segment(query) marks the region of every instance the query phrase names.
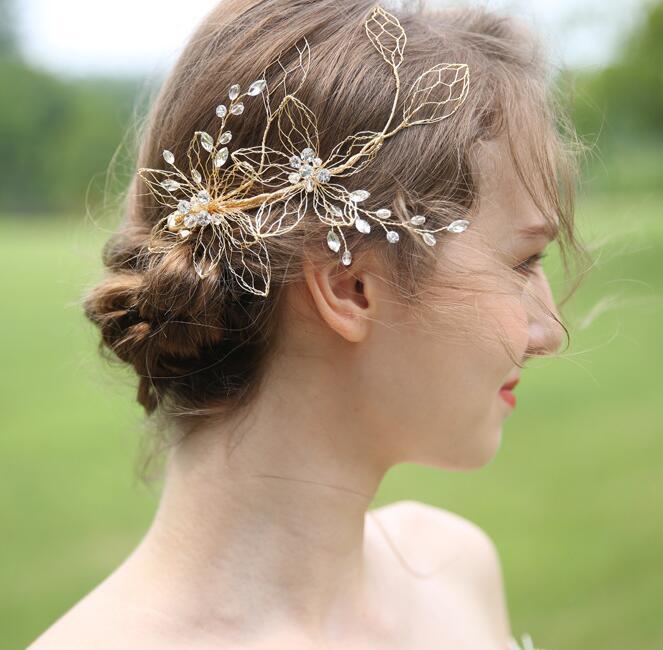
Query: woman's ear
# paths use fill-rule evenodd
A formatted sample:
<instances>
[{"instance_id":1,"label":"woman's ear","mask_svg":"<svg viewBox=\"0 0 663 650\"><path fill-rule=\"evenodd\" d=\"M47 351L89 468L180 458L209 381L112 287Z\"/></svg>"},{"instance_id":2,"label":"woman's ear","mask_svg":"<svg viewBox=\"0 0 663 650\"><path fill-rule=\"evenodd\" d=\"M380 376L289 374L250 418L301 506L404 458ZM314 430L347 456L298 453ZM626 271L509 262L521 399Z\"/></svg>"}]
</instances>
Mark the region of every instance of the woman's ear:
<instances>
[{"instance_id":1,"label":"woman's ear","mask_svg":"<svg viewBox=\"0 0 663 650\"><path fill-rule=\"evenodd\" d=\"M309 260L304 261L303 270L305 280L319 314L330 327L349 342L360 342L368 336L372 321L377 317L380 293L378 284L379 280L369 269L367 257L364 264L359 260L353 261L351 267L347 267L338 262L334 262L320 266Z\"/></svg>"}]
</instances>

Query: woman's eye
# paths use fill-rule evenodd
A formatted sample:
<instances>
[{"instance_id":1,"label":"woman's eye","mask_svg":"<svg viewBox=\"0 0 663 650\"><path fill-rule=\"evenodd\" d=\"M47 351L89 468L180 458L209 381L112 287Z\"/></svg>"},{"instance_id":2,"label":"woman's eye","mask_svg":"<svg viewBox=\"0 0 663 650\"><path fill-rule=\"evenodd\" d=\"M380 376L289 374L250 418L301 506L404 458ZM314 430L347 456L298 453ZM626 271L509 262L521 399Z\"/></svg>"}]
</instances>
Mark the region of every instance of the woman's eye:
<instances>
[{"instance_id":1,"label":"woman's eye","mask_svg":"<svg viewBox=\"0 0 663 650\"><path fill-rule=\"evenodd\" d=\"M533 274L533 267L543 259L546 255L546 253L538 252L530 257L526 260L514 268L517 272L522 273L529 275Z\"/></svg>"}]
</instances>

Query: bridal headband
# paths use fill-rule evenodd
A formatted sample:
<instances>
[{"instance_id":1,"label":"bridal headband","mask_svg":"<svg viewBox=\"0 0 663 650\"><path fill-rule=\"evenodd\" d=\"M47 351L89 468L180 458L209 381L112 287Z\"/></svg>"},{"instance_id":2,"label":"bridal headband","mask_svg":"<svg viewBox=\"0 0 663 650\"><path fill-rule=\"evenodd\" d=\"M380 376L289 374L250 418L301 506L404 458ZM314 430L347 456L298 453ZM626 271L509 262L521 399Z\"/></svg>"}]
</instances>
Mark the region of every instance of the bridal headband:
<instances>
[{"instance_id":1,"label":"bridal headband","mask_svg":"<svg viewBox=\"0 0 663 650\"><path fill-rule=\"evenodd\" d=\"M243 94L238 83L229 86L227 100L216 107L217 136L204 131L195 131L183 161L167 149L162 153L169 170L141 168L137 171L159 203L171 211L153 227L150 251L164 253L176 246L191 245L194 268L199 278L206 278L222 261L243 289L260 296L268 296L271 278L267 239L288 233L311 211L328 229L326 240L327 247L340 255L343 265L351 265L352 257L343 231L351 227L366 235L375 227L382 228L390 245L400 240L399 227L434 247L437 231L464 232L470 223L462 218L436 229L427 228L425 215L415 215L406 220L394 219L388 206L370 210L363 207L371 192L338 182L360 171L372 161L386 140L401 130L415 125L435 123L452 116L468 96L469 68L464 63L440 63L421 73L408 90L403 106L401 122L390 130L401 88L399 73L407 37L398 19L377 4L364 24L368 38L392 70L396 82L391 114L381 131L361 131L342 140L327 154L320 151L316 116L295 96L306 78L310 63L310 46L304 37L290 51L295 61L289 68L282 63L282 53ZM229 151L233 131L226 127L229 119L239 119L245 109L244 99L261 95L267 117L261 145ZM266 145L268 133L275 127L282 148L276 150Z\"/></svg>"}]
</instances>

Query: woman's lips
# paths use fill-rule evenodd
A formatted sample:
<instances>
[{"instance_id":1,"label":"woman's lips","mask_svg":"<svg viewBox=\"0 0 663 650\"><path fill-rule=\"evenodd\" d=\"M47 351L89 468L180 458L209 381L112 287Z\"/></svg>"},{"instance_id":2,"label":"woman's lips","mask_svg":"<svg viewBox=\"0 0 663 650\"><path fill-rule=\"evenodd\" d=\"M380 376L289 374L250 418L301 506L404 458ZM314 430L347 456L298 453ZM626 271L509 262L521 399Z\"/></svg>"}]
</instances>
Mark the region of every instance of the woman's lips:
<instances>
[{"instance_id":1,"label":"woman's lips","mask_svg":"<svg viewBox=\"0 0 663 650\"><path fill-rule=\"evenodd\" d=\"M516 397L512 391L505 388L501 388L499 392L501 397L508 403L514 408L516 404Z\"/></svg>"},{"instance_id":2,"label":"woman's lips","mask_svg":"<svg viewBox=\"0 0 663 650\"><path fill-rule=\"evenodd\" d=\"M516 403L516 397L512 391L519 382L519 377L513 380L506 383L501 387L499 391L500 395L511 407L515 407Z\"/></svg>"}]
</instances>

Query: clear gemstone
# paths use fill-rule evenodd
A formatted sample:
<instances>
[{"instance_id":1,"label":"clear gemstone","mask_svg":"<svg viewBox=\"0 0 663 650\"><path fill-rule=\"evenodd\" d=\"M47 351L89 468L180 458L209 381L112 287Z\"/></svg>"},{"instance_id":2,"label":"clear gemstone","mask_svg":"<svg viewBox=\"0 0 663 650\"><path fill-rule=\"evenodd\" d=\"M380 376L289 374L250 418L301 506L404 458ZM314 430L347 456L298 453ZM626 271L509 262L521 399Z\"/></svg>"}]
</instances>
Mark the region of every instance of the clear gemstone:
<instances>
[{"instance_id":1,"label":"clear gemstone","mask_svg":"<svg viewBox=\"0 0 663 650\"><path fill-rule=\"evenodd\" d=\"M179 232L180 237L184 239L190 235L190 231L185 229L181 230Z\"/></svg>"},{"instance_id":2,"label":"clear gemstone","mask_svg":"<svg viewBox=\"0 0 663 650\"><path fill-rule=\"evenodd\" d=\"M290 164L293 168L297 169L302 165L302 161L299 156L295 155L292 155L290 159Z\"/></svg>"},{"instance_id":3,"label":"clear gemstone","mask_svg":"<svg viewBox=\"0 0 663 650\"><path fill-rule=\"evenodd\" d=\"M350 251L348 250L347 250L343 252L342 259L342 263L347 266L351 264L352 259L352 255Z\"/></svg>"},{"instance_id":4,"label":"clear gemstone","mask_svg":"<svg viewBox=\"0 0 663 650\"><path fill-rule=\"evenodd\" d=\"M367 190L357 190L350 193L349 197L350 201L359 202L363 201L371 195Z\"/></svg>"},{"instance_id":5,"label":"clear gemstone","mask_svg":"<svg viewBox=\"0 0 663 650\"><path fill-rule=\"evenodd\" d=\"M223 145L227 144L231 141L232 137L232 133L229 131L227 131L223 133L219 139L219 144Z\"/></svg>"},{"instance_id":6,"label":"clear gemstone","mask_svg":"<svg viewBox=\"0 0 663 650\"><path fill-rule=\"evenodd\" d=\"M315 159L316 155L315 151L312 148L308 147L304 149L303 149L300 154L302 159L308 162L312 162Z\"/></svg>"},{"instance_id":7,"label":"clear gemstone","mask_svg":"<svg viewBox=\"0 0 663 650\"><path fill-rule=\"evenodd\" d=\"M326 169L322 168L324 169L319 169L317 173L317 179L321 182L327 182L330 180L331 176L330 172Z\"/></svg>"},{"instance_id":8,"label":"clear gemstone","mask_svg":"<svg viewBox=\"0 0 663 650\"><path fill-rule=\"evenodd\" d=\"M214 141L211 135L206 132L201 132L200 137L201 141L201 145L206 151L211 152L214 147Z\"/></svg>"},{"instance_id":9,"label":"clear gemstone","mask_svg":"<svg viewBox=\"0 0 663 650\"><path fill-rule=\"evenodd\" d=\"M414 215L410 220L411 225L419 226L424 224L426 220L426 217L422 215Z\"/></svg>"},{"instance_id":10,"label":"clear gemstone","mask_svg":"<svg viewBox=\"0 0 663 650\"><path fill-rule=\"evenodd\" d=\"M222 149L217 152L214 158L214 163L216 167L221 167L225 163L228 158L228 154L229 152L227 147L223 147Z\"/></svg>"},{"instance_id":11,"label":"clear gemstone","mask_svg":"<svg viewBox=\"0 0 663 650\"><path fill-rule=\"evenodd\" d=\"M191 173L193 180L197 183L201 183L202 181L202 176L198 170L192 169Z\"/></svg>"},{"instance_id":12,"label":"clear gemstone","mask_svg":"<svg viewBox=\"0 0 663 650\"><path fill-rule=\"evenodd\" d=\"M341 242L339 238L333 230L330 230L327 235L327 242L328 246L332 251L337 252L339 251L341 246Z\"/></svg>"},{"instance_id":13,"label":"clear gemstone","mask_svg":"<svg viewBox=\"0 0 663 650\"><path fill-rule=\"evenodd\" d=\"M197 216L193 214L188 214L184 219L184 225L188 228L194 227L197 223Z\"/></svg>"},{"instance_id":14,"label":"clear gemstone","mask_svg":"<svg viewBox=\"0 0 663 650\"><path fill-rule=\"evenodd\" d=\"M244 109L244 104L240 102L240 103L233 105L230 111L233 115L240 115L243 113Z\"/></svg>"},{"instance_id":15,"label":"clear gemstone","mask_svg":"<svg viewBox=\"0 0 663 650\"><path fill-rule=\"evenodd\" d=\"M174 154L170 151L168 150L164 150L163 153L163 157L165 161L169 164L173 164L175 160Z\"/></svg>"},{"instance_id":16,"label":"clear gemstone","mask_svg":"<svg viewBox=\"0 0 663 650\"><path fill-rule=\"evenodd\" d=\"M220 105L216 107L216 115L220 118L222 118L226 116L227 112L227 107L223 104Z\"/></svg>"},{"instance_id":17,"label":"clear gemstone","mask_svg":"<svg viewBox=\"0 0 663 650\"><path fill-rule=\"evenodd\" d=\"M386 208L382 208L382 209L377 210L375 214L380 219L388 219L392 214L391 210Z\"/></svg>"},{"instance_id":18,"label":"clear gemstone","mask_svg":"<svg viewBox=\"0 0 663 650\"><path fill-rule=\"evenodd\" d=\"M306 191L311 193L314 189L314 184L313 179L309 177L310 178L306 178L305 187Z\"/></svg>"},{"instance_id":19,"label":"clear gemstone","mask_svg":"<svg viewBox=\"0 0 663 650\"><path fill-rule=\"evenodd\" d=\"M201 211L198 215L198 224L202 226L208 225L211 221L211 219L210 214L206 211Z\"/></svg>"},{"instance_id":20,"label":"clear gemstone","mask_svg":"<svg viewBox=\"0 0 663 650\"><path fill-rule=\"evenodd\" d=\"M168 191L171 192L178 190L180 187L180 183L176 181L171 179L168 179L161 182L161 186Z\"/></svg>"},{"instance_id":21,"label":"clear gemstone","mask_svg":"<svg viewBox=\"0 0 663 650\"><path fill-rule=\"evenodd\" d=\"M311 165L305 164L300 168L300 172L301 176L305 178L309 177L313 173L313 169Z\"/></svg>"},{"instance_id":22,"label":"clear gemstone","mask_svg":"<svg viewBox=\"0 0 663 650\"><path fill-rule=\"evenodd\" d=\"M294 184L298 183L301 179L301 177L298 173L294 172L293 172L289 174L288 179L290 183Z\"/></svg>"},{"instance_id":23,"label":"clear gemstone","mask_svg":"<svg viewBox=\"0 0 663 650\"><path fill-rule=\"evenodd\" d=\"M423 235L423 239L425 243L433 247L436 243L436 239L433 234L429 233L424 233Z\"/></svg>"},{"instance_id":24,"label":"clear gemstone","mask_svg":"<svg viewBox=\"0 0 663 650\"><path fill-rule=\"evenodd\" d=\"M451 223L447 228L450 232L457 233L461 233L465 231L469 225L469 220L459 219L461 220L456 220Z\"/></svg>"},{"instance_id":25,"label":"clear gemstone","mask_svg":"<svg viewBox=\"0 0 663 650\"><path fill-rule=\"evenodd\" d=\"M315 157L313 161L313 164L316 166L320 166L322 163L322 159L318 157Z\"/></svg>"},{"instance_id":26,"label":"clear gemstone","mask_svg":"<svg viewBox=\"0 0 663 650\"><path fill-rule=\"evenodd\" d=\"M233 84L229 89L229 95L228 95L231 100L235 100L239 95L240 91L240 85L238 84Z\"/></svg>"},{"instance_id":27,"label":"clear gemstone","mask_svg":"<svg viewBox=\"0 0 663 650\"><path fill-rule=\"evenodd\" d=\"M185 214L189 211L190 207L191 207L189 202L185 200L181 200L178 205L178 212L181 214Z\"/></svg>"},{"instance_id":28,"label":"clear gemstone","mask_svg":"<svg viewBox=\"0 0 663 650\"><path fill-rule=\"evenodd\" d=\"M204 202L209 202L211 199L211 197L207 190L200 190L197 195L198 200Z\"/></svg>"},{"instance_id":29,"label":"clear gemstone","mask_svg":"<svg viewBox=\"0 0 663 650\"><path fill-rule=\"evenodd\" d=\"M330 205L330 210L334 216L341 217L343 214L341 210L338 206L334 205Z\"/></svg>"},{"instance_id":30,"label":"clear gemstone","mask_svg":"<svg viewBox=\"0 0 663 650\"><path fill-rule=\"evenodd\" d=\"M396 243L398 242L400 238L399 233L393 230L389 230L386 234L386 236L387 240L391 243Z\"/></svg>"},{"instance_id":31,"label":"clear gemstone","mask_svg":"<svg viewBox=\"0 0 663 650\"><path fill-rule=\"evenodd\" d=\"M358 231L364 234L370 233L371 227L369 222L359 217L357 217L355 221L355 225Z\"/></svg>"},{"instance_id":32,"label":"clear gemstone","mask_svg":"<svg viewBox=\"0 0 663 650\"><path fill-rule=\"evenodd\" d=\"M266 86L266 80L260 79L253 82L249 88L248 93L251 96L255 96L263 92Z\"/></svg>"}]
</instances>

